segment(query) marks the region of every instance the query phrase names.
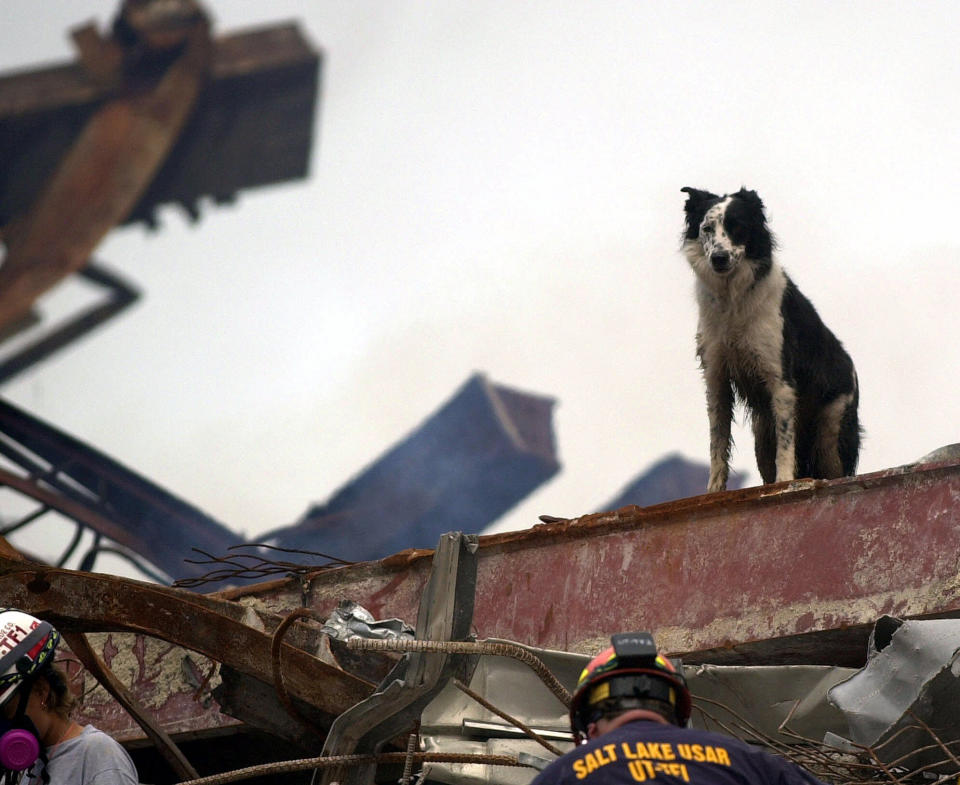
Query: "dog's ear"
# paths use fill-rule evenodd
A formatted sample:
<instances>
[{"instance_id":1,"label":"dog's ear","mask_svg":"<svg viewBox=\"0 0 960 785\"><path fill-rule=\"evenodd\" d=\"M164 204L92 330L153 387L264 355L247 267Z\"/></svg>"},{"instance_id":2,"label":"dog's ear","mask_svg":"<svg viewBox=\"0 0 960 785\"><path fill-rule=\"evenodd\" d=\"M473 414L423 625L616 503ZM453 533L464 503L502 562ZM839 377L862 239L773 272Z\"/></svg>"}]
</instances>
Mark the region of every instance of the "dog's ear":
<instances>
[{"instance_id":1,"label":"dog's ear","mask_svg":"<svg viewBox=\"0 0 960 785\"><path fill-rule=\"evenodd\" d=\"M736 201L741 203L743 211L739 215L751 228L747 242L747 254L752 258L758 260L769 259L776 246L776 239L767 226L767 221L762 200L755 191L741 187L740 191L733 195Z\"/></svg>"},{"instance_id":2,"label":"dog's ear","mask_svg":"<svg viewBox=\"0 0 960 785\"><path fill-rule=\"evenodd\" d=\"M748 190L742 186L740 190L734 196L743 201L759 212L762 212L764 208L764 204L756 192L752 190Z\"/></svg>"},{"instance_id":3,"label":"dog's ear","mask_svg":"<svg viewBox=\"0 0 960 785\"><path fill-rule=\"evenodd\" d=\"M718 196L710 192L705 191L690 187L682 187L681 192L689 194L685 206L685 211L689 213L699 211L703 202L719 198Z\"/></svg>"},{"instance_id":4,"label":"dog's ear","mask_svg":"<svg viewBox=\"0 0 960 785\"><path fill-rule=\"evenodd\" d=\"M709 192L689 187L683 187L680 191L689 194L684 206L686 223L685 238L692 241L698 237L700 224L706 212L708 203L719 198L715 195Z\"/></svg>"}]
</instances>

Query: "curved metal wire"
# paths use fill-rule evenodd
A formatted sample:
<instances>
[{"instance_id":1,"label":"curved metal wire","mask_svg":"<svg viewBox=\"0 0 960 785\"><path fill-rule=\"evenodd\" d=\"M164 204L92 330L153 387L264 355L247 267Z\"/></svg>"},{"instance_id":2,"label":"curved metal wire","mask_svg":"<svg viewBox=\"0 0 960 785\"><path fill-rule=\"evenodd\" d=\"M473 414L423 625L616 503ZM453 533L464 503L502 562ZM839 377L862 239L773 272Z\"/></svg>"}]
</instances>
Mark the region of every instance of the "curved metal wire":
<instances>
[{"instance_id":1,"label":"curved metal wire","mask_svg":"<svg viewBox=\"0 0 960 785\"><path fill-rule=\"evenodd\" d=\"M504 656L519 660L530 667L564 706L569 707L572 696L539 658L523 646L504 642L432 641L388 639L369 639L356 637L346 640L347 647L353 650L372 650L405 652L472 654Z\"/></svg>"},{"instance_id":2,"label":"curved metal wire","mask_svg":"<svg viewBox=\"0 0 960 785\"><path fill-rule=\"evenodd\" d=\"M289 695L283 679L282 666L282 647L283 639L288 629L296 621L303 618L312 618L323 622L314 612L307 608L297 608L291 612L283 619L274 632L271 643L271 651L274 687L280 700L288 714L295 720L313 733L321 738L325 736L324 732L307 719L296 707Z\"/></svg>"},{"instance_id":3,"label":"curved metal wire","mask_svg":"<svg viewBox=\"0 0 960 785\"><path fill-rule=\"evenodd\" d=\"M263 580L273 576L303 575L337 566L350 565L354 563L324 553L297 549L284 548L263 543L243 543L227 548L231 553L227 556L219 557L197 548L191 548L194 552L201 555L205 559L184 559L187 563L201 565L224 565L217 569L213 570L200 577L182 578L173 582L173 586L183 588L194 588L208 584L231 580ZM258 554L239 552L243 549L262 549L322 558L328 561L323 564L310 565L301 563L268 559Z\"/></svg>"},{"instance_id":4,"label":"curved metal wire","mask_svg":"<svg viewBox=\"0 0 960 785\"><path fill-rule=\"evenodd\" d=\"M373 755L352 755L310 758L263 764L220 774L180 782L178 785L220 785L254 777L273 775L322 768L341 766L348 767L376 763L404 763L408 758L408 752L396 752ZM409 756L413 761L420 762L479 764L532 768L532 764L522 763L514 756L415 752Z\"/></svg>"}]
</instances>

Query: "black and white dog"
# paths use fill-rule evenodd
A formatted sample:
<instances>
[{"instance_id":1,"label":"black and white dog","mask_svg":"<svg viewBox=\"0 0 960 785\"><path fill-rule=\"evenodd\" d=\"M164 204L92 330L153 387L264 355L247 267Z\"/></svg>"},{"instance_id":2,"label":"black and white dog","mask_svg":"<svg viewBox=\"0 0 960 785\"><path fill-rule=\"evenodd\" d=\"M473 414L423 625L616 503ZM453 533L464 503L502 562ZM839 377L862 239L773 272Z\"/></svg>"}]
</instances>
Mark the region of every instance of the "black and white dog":
<instances>
[{"instance_id":1,"label":"black and white dog","mask_svg":"<svg viewBox=\"0 0 960 785\"><path fill-rule=\"evenodd\" d=\"M775 242L766 222L762 201L754 191L743 190L723 196L685 186L686 227L683 250L697 277L696 291L699 308L698 351L706 383L710 433L710 473L708 491L724 491L728 478L732 419L735 396L745 403L752 417L756 456L760 473L765 483L791 480L798 477L831 478L855 474L860 444L858 413L858 381L852 361L832 332L825 326L812 305L773 258Z\"/></svg>"}]
</instances>

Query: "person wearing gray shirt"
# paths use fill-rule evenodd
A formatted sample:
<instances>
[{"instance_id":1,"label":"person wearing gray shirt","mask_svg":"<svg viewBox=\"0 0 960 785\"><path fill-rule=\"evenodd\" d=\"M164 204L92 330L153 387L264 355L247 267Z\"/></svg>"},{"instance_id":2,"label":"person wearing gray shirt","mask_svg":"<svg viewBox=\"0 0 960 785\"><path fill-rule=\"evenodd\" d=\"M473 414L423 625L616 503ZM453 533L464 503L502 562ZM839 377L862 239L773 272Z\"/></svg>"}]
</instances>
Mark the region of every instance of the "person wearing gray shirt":
<instances>
[{"instance_id":1,"label":"person wearing gray shirt","mask_svg":"<svg viewBox=\"0 0 960 785\"><path fill-rule=\"evenodd\" d=\"M93 726L82 726L69 716L75 700L68 686L65 674L54 662L60 634L51 624L15 608L0 608L0 782L8 785L138 785L138 775L130 757L117 741Z\"/></svg>"},{"instance_id":2,"label":"person wearing gray shirt","mask_svg":"<svg viewBox=\"0 0 960 785\"><path fill-rule=\"evenodd\" d=\"M129 755L115 740L92 725L83 726L79 734L63 741L47 750L48 760L46 766L50 785L137 785L138 779L135 767ZM40 770L41 764L39 760L28 775L27 785L42 785Z\"/></svg>"}]
</instances>

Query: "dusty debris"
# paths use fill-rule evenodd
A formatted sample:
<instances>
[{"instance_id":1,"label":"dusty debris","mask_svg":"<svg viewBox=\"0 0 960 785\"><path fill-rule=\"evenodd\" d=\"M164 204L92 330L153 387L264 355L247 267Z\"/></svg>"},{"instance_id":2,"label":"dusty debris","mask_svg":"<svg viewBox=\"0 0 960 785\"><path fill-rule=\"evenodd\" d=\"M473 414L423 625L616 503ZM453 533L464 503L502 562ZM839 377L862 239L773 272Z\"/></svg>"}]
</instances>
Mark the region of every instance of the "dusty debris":
<instances>
[{"instance_id":1,"label":"dusty debris","mask_svg":"<svg viewBox=\"0 0 960 785\"><path fill-rule=\"evenodd\" d=\"M870 639L870 650L867 665L829 691L830 702L842 713L848 725L847 737L854 743L873 748L883 763L909 770L928 767L940 773L955 772L958 767L956 760L951 760L940 745L960 745L960 619L924 620L902 620L884 616L878 620ZM935 738L941 744L931 744Z\"/></svg>"}]
</instances>

